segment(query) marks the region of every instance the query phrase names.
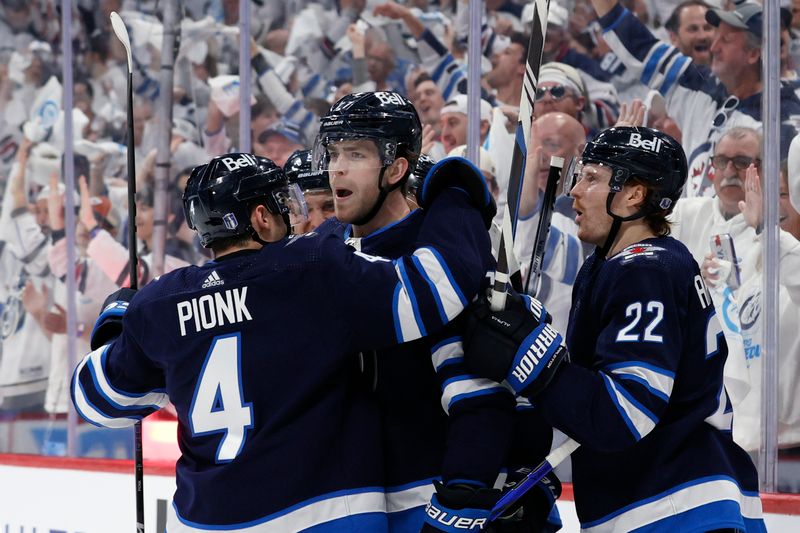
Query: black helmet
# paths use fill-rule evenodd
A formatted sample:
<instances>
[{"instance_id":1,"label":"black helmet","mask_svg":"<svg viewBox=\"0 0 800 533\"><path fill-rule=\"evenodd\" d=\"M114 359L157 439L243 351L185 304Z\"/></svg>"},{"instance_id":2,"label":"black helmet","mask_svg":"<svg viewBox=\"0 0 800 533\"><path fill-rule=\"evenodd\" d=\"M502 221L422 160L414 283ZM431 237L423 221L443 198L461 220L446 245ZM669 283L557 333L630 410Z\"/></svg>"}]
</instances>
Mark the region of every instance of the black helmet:
<instances>
[{"instance_id":1,"label":"black helmet","mask_svg":"<svg viewBox=\"0 0 800 533\"><path fill-rule=\"evenodd\" d=\"M596 163L611 168L610 189L606 202L606 210L613 220L609 233L600 251L600 256L605 256L609 251L619 232L622 222L643 218L650 214L662 212L666 214L670 212L681 195L688 173L688 167L684 151L680 144L670 136L655 129L643 127L617 127L604 130L592 141L586 144L579 164ZM612 204L615 194L622 191L624 185L632 178L646 185L649 190L646 203L637 213L624 217L615 214L612 209Z\"/></svg>"},{"instance_id":2,"label":"black helmet","mask_svg":"<svg viewBox=\"0 0 800 533\"><path fill-rule=\"evenodd\" d=\"M184 210L188 226L197 232L204 247L209 247L218 240L241 235L250 235L255 240L264 244L255 232L250 222L250 214L253 206L260 203L266 206L271 213L281 215L290 229L290 215L302 218L305 213L305 204L302 194L297 186L288 184L282 169L269 159L245 153L231 153L216 157L207 164L196 167L190 175L183 197Z\"/></svg>"},{"instance_id":3,"label":"black helmet","mask_svg":"<svg viewBox=\"0 0 800 533\"><path fill-rule=\"evenodd\" d=\"M320 127L314 149L314 168L327 168L327 154L325 149L329 143L344 140L370 139L377 144L383 165L389 165L399 156L407 158L410 164L408 168L413 169L419 156L422 140L422 126L416 110L411 102L400 94L393 92L362 92L347 95L341 98L320 121Z\"/></svg>"},{"instance_id":4,"label":"black helmet","mask_svg":"<svg viewBox=\"0 0 800 533\"><path fill-rule=\"evenodd\" d=\"M409 100L396 92L362 92L347 95L341 98L320 121L320 127L313 151L313 169L328 169L328 146L333 143L351 140L370 140L377 146L382 168L377 176L378 197L368 213L358 220L352 221L356 226L367 224L380 210L389 193L403 186L415 167L420 153L422 140L422 126L416 110ZM397 157L405 157L409 163L408 168L400 180L389 186L383 186L383 176L386 168L393 163Z\"/></svg>"},{"instance_id":5,"label":"black helmet","mask_svg":"<svg viewBox=\"0 0 800 533\"><path fill-rule=\"evenodd\" d=\"M436 161L426 154L421 154L418 160L415 168L412 174L408 177L407 197L410 197L416 201L416 196L419 189L422 185L429 171L436 163Z\"/></svg>"},{"instance_id":6,"label":"black helmet","mask_svg":"<svg viewBox=\"0 0 800 533\"><path fill-rule=\"evenodd\" d=\"M319 170L313 170L312 165L312 150L297 150L288 159L283 168L285 175L290 183L296 183L303 192L324 189L330 190L330 185L327 171Z\"/></svg>"},{"instance_id":7,"label":"black helmet","mask_svg":"<svg viewBox=\"0 0 800 533\"><path fill-rule=\"evenodd\" d=\"M586 144L581 157L582 163L600 163L612 168L612 175L610 185L612 193L620 192L628 179L635 178L647 185L652 192L647 205L643 207L643 215L661 210L670 211L680 196L687 178L688 168L684 150L674 138L658 130L644 127L616 127L604 130L592 141Z\"/></svg>"}]
</instances>

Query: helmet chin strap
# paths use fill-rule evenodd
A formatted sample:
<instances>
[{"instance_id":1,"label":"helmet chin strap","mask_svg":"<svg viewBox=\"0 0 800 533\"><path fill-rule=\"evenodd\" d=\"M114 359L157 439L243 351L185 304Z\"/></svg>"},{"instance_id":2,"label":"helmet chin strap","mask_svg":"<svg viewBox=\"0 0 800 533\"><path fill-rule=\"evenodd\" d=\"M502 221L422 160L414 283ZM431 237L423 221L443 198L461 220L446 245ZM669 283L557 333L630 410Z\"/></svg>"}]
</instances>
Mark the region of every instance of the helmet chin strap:
<instances>
[{"instance_id":1,"label":"helmet chin strap","mask_svg":"<svg viewBox=\"0 0 800 533\"><path fill-rule=\"evenodd\" d=\"M610 192L607 197L606 208L607 213L612 217L613 221L605 242L599 251L599 256L605 258L613 245L618 235L622 222L634 220L642 218L648 214L644 209L640 209L638 212L626 217L621 217L612 212L612 204L615 192Z\"/></svg>"},{"instance_id":2,"label":"helmet chin strap","mask_svg":"<svg viewBox=\"0 0 800 533\"><path fill-rule=\"evenodd\" d=\"M402 186L403 181L402 179L393 185L385 186L383 184L383 177L385 172L389 165L383 165L378 176L378 187L379 193L378 197L370 210L367 214L352 222L352 225L357 226L362 226L367 224L375 217L382 207L388 195L388 194Z\"/></svg>"}]
</instances>

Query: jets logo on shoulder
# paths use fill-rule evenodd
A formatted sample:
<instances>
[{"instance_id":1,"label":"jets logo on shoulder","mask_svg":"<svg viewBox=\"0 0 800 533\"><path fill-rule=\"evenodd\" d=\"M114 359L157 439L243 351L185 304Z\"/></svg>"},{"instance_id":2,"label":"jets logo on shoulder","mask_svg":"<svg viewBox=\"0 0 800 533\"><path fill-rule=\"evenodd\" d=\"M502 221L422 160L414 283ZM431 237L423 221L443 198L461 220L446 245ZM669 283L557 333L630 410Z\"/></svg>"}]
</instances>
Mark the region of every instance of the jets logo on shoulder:
<instances>
[{"instance_id":1,"label":"jets logo on shoulder","mask_svg":"<svg viewBox=\"0 0 800 533\"><path fill-rule=\"evenodd\" d=\"M642 139L642 135L639 133L631 133L628 143L628 146L632 147L641 148L655 153L659 153L663 143L662 139L654 138L646 140Z\"/></svg>"},{"instance_id":2,"label":"jets logo on shoulder","mask_svg":"<svg viewBox=\"0 0 800 533\"><path fill-rule=\"evenodd\" d=\"M310 238L315 237L318 233L311 231L306 233L300 234L293 234L288 237L286 242L285 247L287 247L304 238Z\"/></svg>"},{"instance_id":3,"label":"jets logo on shoulder","mask_svg":"<svg viewBox=\"0 0 800 533\"><path fill-rule=\"evenodd\" d=\"M657 259L658 255L658 252L666 250L664 248L652 245L653 244L646 244L639 243L630 246L626 248L615 257L615 259L619 259L624 263L630 262L637 257L643 257L651 259Z\"/></svg>"},{"instance_id":4,"label":"jets logo on shoulder","mask_svg":"<svg viewBox=\"0 0 800 533\"><path fill-rule=\"evenodd\" d=\"M202 288L207 288L215 286L219 286L224 284L224 280L220 278L216 271L212 271L212 273L208 276L207 276L202 285Z\"/></svg>"}]
</instances>

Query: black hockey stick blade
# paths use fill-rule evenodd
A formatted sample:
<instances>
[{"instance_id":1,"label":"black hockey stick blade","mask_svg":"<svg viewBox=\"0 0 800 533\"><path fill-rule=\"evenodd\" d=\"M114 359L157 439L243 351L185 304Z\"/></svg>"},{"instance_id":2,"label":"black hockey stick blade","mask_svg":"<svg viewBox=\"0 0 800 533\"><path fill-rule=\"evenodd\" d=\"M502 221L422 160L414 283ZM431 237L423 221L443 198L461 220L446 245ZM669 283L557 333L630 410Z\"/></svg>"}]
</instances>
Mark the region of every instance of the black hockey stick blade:
<instances>
[{"instance_id":1,"label":"black hockey stick blade","mask_svg":"<svg viewBox=\"0 0 800 533\"><path fill-rule=\"evenodd\" d=\"M540 206L538 224L532 254L524 288L525 294L531 294L530 290L537 291L543 265L547 240L551 223L561 175L564 164L564 158L553 156L551 158L546 187Z\"/></svg>"},{"instance_id":2,"label":"black hockey stick blade","mask_svg":"<svg viewBox=\"0 0 800 533\"><path fill-rule=\"evenodd\" d=\"M517 223L521 193L530 138L530 134L535 95L542 58L550 0L535 0L535 6L522 89L521 93L519 114L507 194L507 204L504 214L502 231L498 253L498 262L491 297L491 308L497 311L505 308L505 301L511 273L509 271L509 254L513 253L513 241Z\"/></svg>"}]
</instances>

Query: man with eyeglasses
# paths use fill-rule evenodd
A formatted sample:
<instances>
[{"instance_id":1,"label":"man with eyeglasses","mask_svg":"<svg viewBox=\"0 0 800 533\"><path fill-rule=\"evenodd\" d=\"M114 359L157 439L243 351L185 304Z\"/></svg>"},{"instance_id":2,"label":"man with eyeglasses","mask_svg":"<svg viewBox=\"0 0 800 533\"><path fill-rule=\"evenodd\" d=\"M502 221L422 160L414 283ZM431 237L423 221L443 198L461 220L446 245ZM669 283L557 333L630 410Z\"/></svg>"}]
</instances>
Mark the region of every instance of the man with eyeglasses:
<instances>
[{"instance_id":1,"label":"man with eyeglasses","mask_svg":"<svg viewBox=\"0 0 800 533\"><path fill-rule=\"evenodd\" d=\"M762 54L762 6L750 2L737 4L733 11L710 9L705 13L706 20L716 28L716 35L711 44L711 66L707 67L696 63L674 46L660 41L632 14L616 0L592 0L607 43L630 71L638 75L641 82L665 96L668 112L682 130L682 142L688 156L689 174L685 195L690 197L703 194L711 185L710 179L712 172L711 158L716 144L726 129L735 126L759 127L762 119L761 104L763 85L761 74ZM780 97L781 127L781 157L786 158L789 142L796 131L789 118L800 113L800 99L785 81Z\"/></svg>"},{"instance_id":2,"label":"man with eyeglasses","mask_svg":"<svg viewBox=\"0 0 800 533\"><path fill-rule=\"evenodd\" d=\"M580 121L590 138L599 130L613 124L617 117L619 103L616 90L611 84L596 80L567 64L558 62L549 62L541 66L535 98L534 117L538 119L547 113L562 112Z\"/></svg>"},{"instance_id":3,"label":"man with eyeglasses","mask_svg":"<svg viewBox=\"0 0 800 533\"><path fill-rule=\"evenodd\" d=\"M712 158L714 197L682 198L677 204L672 214L673 236L685 244L697 262L702 264L706 255L709 251L709 240L713 235L728 233L733 237L737 255L741 258L745 255L744 251L755 235L753 229L748 226L740 211L739 203L745 199L744 185L747 168L753 165L758 169L761 163L760 159L762 138L757 130L743 127L729 129L718 141Z\"/></svg>"}]
</instances>

